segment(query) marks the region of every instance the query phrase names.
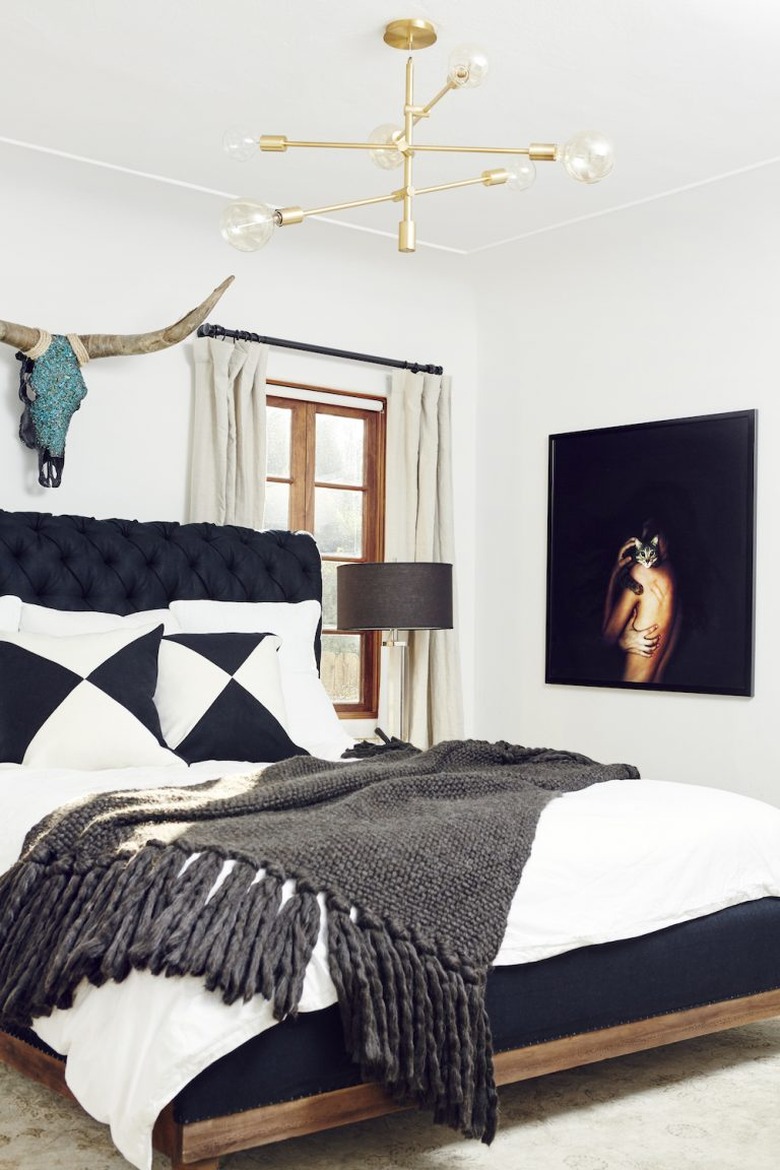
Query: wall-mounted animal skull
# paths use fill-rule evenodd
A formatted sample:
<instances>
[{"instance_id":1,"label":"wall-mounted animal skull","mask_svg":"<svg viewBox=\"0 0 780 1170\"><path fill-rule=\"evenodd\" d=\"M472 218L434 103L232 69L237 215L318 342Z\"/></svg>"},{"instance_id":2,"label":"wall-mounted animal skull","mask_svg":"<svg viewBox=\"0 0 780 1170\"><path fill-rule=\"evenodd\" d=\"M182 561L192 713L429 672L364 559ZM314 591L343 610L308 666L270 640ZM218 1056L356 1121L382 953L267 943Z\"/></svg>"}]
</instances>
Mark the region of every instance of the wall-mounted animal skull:
<instances>
[{"instance_id":1,"label":"wall-mounted animal skull","mask_svg":"<svg viewBox=\"0 0 780 1170\"><path fill-rule=\"evenodd\" d=\"M80 368L92 358L149 353L168 347L184 339L202 323L234 278L230 276L217 287L205 301L168 328L148 333L131 335L87 334L51 335L45 331L0 320L0 341L16 348L21 365L19 394L24 406L19 431L20 437L27 446L38 450L39 482L44 487L60 487L64 461L66 436L71 419L87 392Z\"/></svg>"}]
</instances>

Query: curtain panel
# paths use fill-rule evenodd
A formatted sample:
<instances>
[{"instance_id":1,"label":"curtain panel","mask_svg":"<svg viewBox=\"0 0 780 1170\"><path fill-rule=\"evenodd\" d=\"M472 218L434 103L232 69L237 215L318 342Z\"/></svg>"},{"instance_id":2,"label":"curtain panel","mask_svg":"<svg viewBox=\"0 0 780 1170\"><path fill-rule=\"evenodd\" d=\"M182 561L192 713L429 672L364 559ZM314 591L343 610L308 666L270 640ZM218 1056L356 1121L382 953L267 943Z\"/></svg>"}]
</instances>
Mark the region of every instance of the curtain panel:
<instances>
[{"instance_id":1,"label":"curtain panel","mask_svg":"<svg viewBox=\"0 0 780 1170\"><path fill-rule=\"evenodd\" d=\"M454 562L454 530L451 449L451 381L450 377L400 371L393 373L387 403L385 557L386 561ZM410 741L420 748L442 740L463 736L463 708L457 632L453 631L411 631L409 635L409 667Z\"/></svg>"},{"instance_id":2,"label":"curtain panel","mask_svg":"<svg viewBox=\"0 0 780 1170\"><path fill-rule=\"evenodd\" d=\"M266 435L266 374L269 346L251 341L199 337L194 340L195 378L190 477L189 520L235 524L255 529L262 529L265 497Z\"/></svg>"}]
</instances>

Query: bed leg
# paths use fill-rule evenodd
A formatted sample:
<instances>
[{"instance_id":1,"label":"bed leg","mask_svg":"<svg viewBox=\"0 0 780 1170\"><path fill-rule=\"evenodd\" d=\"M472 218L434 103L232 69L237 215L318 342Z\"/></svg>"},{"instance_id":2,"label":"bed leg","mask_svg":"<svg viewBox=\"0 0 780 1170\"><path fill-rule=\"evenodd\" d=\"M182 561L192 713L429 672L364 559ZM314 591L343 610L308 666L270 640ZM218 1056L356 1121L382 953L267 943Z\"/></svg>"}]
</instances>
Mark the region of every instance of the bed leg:
<instances>
[{"instance_id":1,"label":"bed leg","mask_svg":"<svg viewBox=\"0 0 780 1170\"><path fill-rule=\"evenodd\" d=\"M170 1159L171 1170L220 1170L220 1155L200 1160L188 1160L185 1155L186 1147L185 1127L174 1119L172 1104L165 1106L155 1125L153 1135L153 1146Z\"/></svg>"}]
</instances>

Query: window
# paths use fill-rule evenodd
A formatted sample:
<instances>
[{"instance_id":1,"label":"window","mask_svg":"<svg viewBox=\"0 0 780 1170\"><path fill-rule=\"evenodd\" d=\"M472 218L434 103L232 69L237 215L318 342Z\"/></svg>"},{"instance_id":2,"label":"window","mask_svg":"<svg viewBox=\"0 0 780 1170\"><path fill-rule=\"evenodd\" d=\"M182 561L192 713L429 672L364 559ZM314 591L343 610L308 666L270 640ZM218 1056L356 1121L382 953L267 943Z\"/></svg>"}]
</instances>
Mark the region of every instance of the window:
<instances>
[{"instance_id":1,"label":"window","mask_svg":"<svg viewBox=\"0 0 780 1170\"><path fill-rule=\"evenodd\" d=\"M319 401L316 388L269 381L267 421L269 431L264 526L307 530L314 535L323 559L323 626L321 675L327 691L342 716L375 717L378 705L380 633L372 632L357 634L339 633L336 627L336 567L343 562L382 560L383 552L384 463L385 417L382 400L321 391Z\"/></svg>"}]
</instances>

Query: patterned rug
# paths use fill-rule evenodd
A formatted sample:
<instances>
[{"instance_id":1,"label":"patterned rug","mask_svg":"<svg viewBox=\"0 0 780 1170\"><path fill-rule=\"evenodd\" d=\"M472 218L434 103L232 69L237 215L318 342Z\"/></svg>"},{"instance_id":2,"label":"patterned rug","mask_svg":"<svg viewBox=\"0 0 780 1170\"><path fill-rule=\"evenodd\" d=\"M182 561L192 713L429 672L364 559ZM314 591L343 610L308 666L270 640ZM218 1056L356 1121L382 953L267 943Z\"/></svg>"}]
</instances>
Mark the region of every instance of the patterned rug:
<instances>
[{"instance_id":1,"label":"patterned rug","mask_svg":"<svg viewBox=\"0 0 780 1170\"><path fill-rule=\"evenodd\" d=\"M780 1026L777 1019L501 1089L501 1122L498 1136L490 1149L430 1125L420 1114L400 1114L224 1158L224 1170L380 1170L734 1170L775 1170L780 1161ZM0 1170L128 1170L128 1164L112 1147L107 1130L67 1101L0 1066ZM153 1170L164 1170L170 1163L156 1155Z\"/></svg>"}]
</instances>

